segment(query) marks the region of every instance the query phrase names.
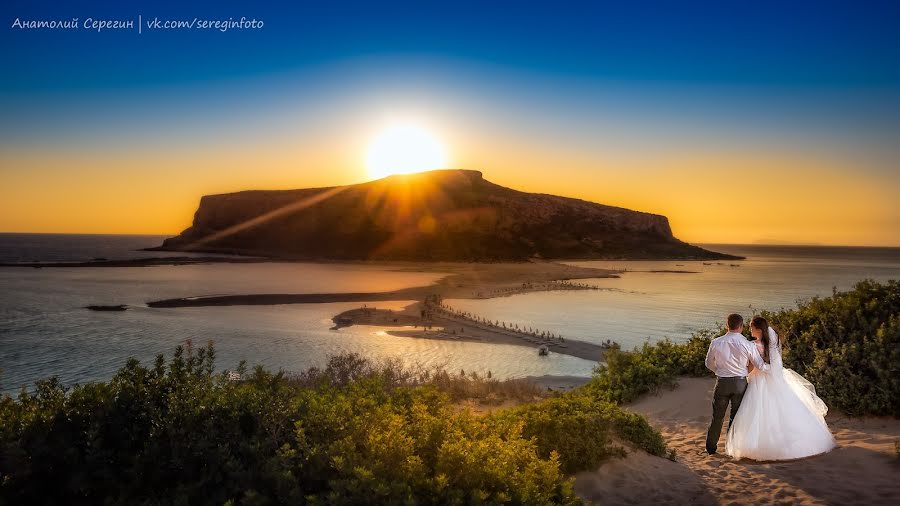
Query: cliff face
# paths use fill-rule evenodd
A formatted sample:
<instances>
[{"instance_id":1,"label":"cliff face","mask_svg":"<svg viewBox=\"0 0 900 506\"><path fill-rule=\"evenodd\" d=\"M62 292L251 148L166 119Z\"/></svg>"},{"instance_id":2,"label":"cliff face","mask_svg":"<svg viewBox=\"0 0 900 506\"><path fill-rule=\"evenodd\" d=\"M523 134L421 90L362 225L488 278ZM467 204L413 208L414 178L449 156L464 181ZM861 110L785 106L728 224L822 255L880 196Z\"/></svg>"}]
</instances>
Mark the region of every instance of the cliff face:
<instances>
[{"instance_id":1,"label":"cliff face","mask_svg":"<svg viewBox=\"0 0 900 506\"><path fill-rule=\"evenodd\" d=\"M392 177L366 183L339 187L278 191L250 191L202 197L192 225L178 236L166 240L160 249L253 254L302 259L355 259L455 261L526 260L532 258L728 258L674 239L666 217L557 196L521 192L487 182L478 171L447 170Z\"/></svg>"}]
</instances>

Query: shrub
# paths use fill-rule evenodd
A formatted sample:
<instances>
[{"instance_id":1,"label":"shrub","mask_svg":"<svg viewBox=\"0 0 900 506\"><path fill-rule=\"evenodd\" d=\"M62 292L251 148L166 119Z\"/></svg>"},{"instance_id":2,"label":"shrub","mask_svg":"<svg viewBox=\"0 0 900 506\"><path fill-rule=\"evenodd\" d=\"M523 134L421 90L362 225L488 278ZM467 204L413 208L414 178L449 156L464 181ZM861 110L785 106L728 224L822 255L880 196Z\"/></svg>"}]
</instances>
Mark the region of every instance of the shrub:
<instances>
[{"instance_id":1,"label":"shrub","mask_svg":"<svg viewBox=\"0 0 900 506\"><path fill-rule=\"evenodd\" d=\"M160 356L150 368L131 359L110 381L66 388L54 379L39 382L34 391L0 399L0 503L7 504L539 504L578 504L566 473L594 467L601 459L620 454L613 437L658 453L664 451L661 438L643 419L608 403L572 394L494 416L478 417L457 409L439 385L469 382L494 386L487 380L441 375L437 383L428 383L420 372L404 370L395 363L376 364L352 355L334 357L325 368L290 376L258 368L231 382L227 373L214 374L214 350L211 345L199 350L179 347L168 363Z\"/></svg>"},{"instance_id":2,"label":"shrub","mask_svg":"<svg viewBox=\"0 0 900 506\"><path fill-rule=\"evenodd\" d=\"M595 468L610 457L621 457L625 455L624 448L615 443L620 440L658 456L665 456L667 451L663 438L642 416L626 411L611 403L599 400L580 391L575 391L539 403L527 404L493 415L500 423L513 424L522 423L522 434L535 441L539 455L545 459L558 453L563 472L570 473Z\"/></svg>"},{"instance_id":3,"label":"shrub","mask_svg":"<svg viewBox=\"0 0 900 506\"><path fill-rule=\"evenodd\" d=\"M317 387L326 385L343 386L360 379L377 377L389 387L432 385L448 395L452 401L473 400L488 404L497 404L506 400L525 401L535 401L546 394L532 382L524 379L499 380L490 376L483 376L475 372L454 374L441 367L426 368L419 366L407 366L395 358L377 362L353 353L332 356L324 368L314 367L300 373L289 375L288 380L296 385L307 387Z\"/></svg>"},{"instance_id":4,"label":"shrub","mask_svg":"<svg viewBox=\"0 0 900 506\"><path fill-rule=\"evenodd\" d=\"M762 313L782 337L784 363L816 385L817 392L827 404L852 416L869 414L900 416L900 281L881 283L867 280L859 283L849 292L834 292L831 297L801 301L796 309ZM703 376L712 375L704 366L705 356L712 338L723 333L724 329L696 332L686 343L676 343L666 340L628 352L613 349L608 353L605 364L599 365L586 389L598 398L617 403L629 402L642 395L673 386L678 376Z\"/></svg>"},{"instance_id":5,"label":"shrub","mask_svg":"<svg viewBox=\"0 0 900 506\"><path fill-rule=\"evenodd\" d=\"M852 416L868 414L900 417L900 281L882 283L866 280L857 284L854 289L846 292L834 292L831 297L811 299L800 304L797 309L763 314L783 337L784 360L786 365L805 377L815 385L820 396L830 405Z\"/></svg>"},{"instance_id":6,"label":"shrub","mask_svg":"<svg viewBox=\"0 0 900 506\"><path fill-rule=\"evenodd\" d=\"M710 330L694 333L686 343L676 343L667 339L653 344L645 343L642 348L630 352L622 351L617 348L610 349L606 356L606 362L595 367L594 376L584 390L599 398L614 403L626 403L634 400L644 394L657 392L662 387L675 387L677 376L707 376L712 374L705 368L704 360L711 340L717 335L716 331Z\"/></svg>"}]
</instances>

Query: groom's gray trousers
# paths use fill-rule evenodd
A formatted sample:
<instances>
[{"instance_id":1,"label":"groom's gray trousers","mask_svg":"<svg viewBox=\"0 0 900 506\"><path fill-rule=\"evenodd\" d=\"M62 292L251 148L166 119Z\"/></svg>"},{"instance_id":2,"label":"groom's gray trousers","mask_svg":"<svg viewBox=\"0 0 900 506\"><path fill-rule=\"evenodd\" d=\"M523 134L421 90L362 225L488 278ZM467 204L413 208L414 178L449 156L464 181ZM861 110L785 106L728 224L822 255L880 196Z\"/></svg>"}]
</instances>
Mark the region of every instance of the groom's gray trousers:
<instances>
[{"instance_id":1,"label":"groom's gray trousers","mask_svg":"<svg viewBox=\"0 0 900 506\"><path fill-rule=\"evenodd\" d=\"M711 454L716 453L725 415L729 405L731 405L729 427L733 424L734 418L739 408L748 384L746 377L718 377L713 396L712 406L713 410L712 420L709 427L706 440L706 451Z\"/></svg>"}]
</instances>

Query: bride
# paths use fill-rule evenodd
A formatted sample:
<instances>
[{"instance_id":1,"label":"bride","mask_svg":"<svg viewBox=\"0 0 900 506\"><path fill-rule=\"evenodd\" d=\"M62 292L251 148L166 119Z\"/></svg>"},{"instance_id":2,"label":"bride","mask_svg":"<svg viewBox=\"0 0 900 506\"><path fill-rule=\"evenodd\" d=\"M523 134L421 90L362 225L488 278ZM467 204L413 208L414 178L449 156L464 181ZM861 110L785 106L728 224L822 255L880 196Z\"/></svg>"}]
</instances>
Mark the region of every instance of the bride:
<instances>
[{"instance_id":1,"label":"bride","mask_svg":"<svg viewBox=\"0 0 900 506\"><path fill-rule=\"evenodd\" d=\"M726 453L737 459L746 458L757 460L785 460L802 458L827 452L835 447L835 442L824 420L828 408L816 394L814 386L794 371L783 367L779 337L764 318L757 316L752 319L750 329L760 354L770 367L767 371L753 370L748 377L749 383L740 406L727 434Z\"/></svg>"}]
</instances>

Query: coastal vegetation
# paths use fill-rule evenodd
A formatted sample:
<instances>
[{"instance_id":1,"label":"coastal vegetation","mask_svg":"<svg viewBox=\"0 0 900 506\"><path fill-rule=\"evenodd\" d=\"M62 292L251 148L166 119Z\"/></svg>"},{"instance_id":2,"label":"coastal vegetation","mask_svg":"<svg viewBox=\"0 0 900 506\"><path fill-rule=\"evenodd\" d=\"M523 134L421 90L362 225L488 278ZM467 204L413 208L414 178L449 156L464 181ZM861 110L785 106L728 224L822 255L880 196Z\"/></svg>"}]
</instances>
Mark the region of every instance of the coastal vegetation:
<instances>
[{"instance_id":1,"label":"coastal vegetation","mask_svg":"<svg viewBox=\"0 0 900 506\"><path fill-rule=\"evenodd\" d=\"M797 309L762 314L784 335L784 359L786 365L805 377L815 385L819 394L828 404L851 416L874 415L886 415L900 418L900 281L895 280L882 283L866 280L857 284L854 289L846 292L834 292L831 297L815 298L800 305Z\"/></svg>"},{"instance_id":2,"label":"coastal vegetation","mask_svg":"<svg viewBox=\"0 0 900 506\"><path fill-rule=\"evenodd\" d=\"M797 308L761 312L782 337L784 364L804 376L816 386L817 392L830 408L835 408L850 416L881 415L900 417L900 281L890 281L883 283L865 280L846 292L835 291L830 297L818 297L799 302ZM703 365L710 340L726 331L722 328L697 332L684 343L665 340L628 352L613 348L607 352L605 363L598 366L593 379L585 388L598 398L617 403L629 402L644 394L675 385L678 376L707 376L712 374Z\"/></svg>"},{"instance_id":3,"label":"coastal vegetation","mask_svg":"<svg viewBox=\"0 0 900 506\"><path fill-rule=\"evenodd\" d=\"M396 361L377 364L354 355L335 356L326 367L291 375L241 367L236 371L214 372L215 352L211 344L204 348L179 347L168 362L161 355L149 368L132 359L109 381L66 388L54 379L39 382L34 390L0 400L0 503L17 504L499 504L577 504L568 473L596 467L603 459L623 454L624 444L662 455L666 447L660 435L642 418L604 401L573 393L540 401L540 392L520 381L506 382L479 376L402 368ZM455 403L474 395L492 402L507 400L539 400L519 408L479 417Z\"/></svg>"},{"instance_id":4,"label":"coastal vegetation","mask_svg":"<svg viewBox=\"0 0 900 506\"><path fill-rule=\"evenodd\" d=\"M562 394L546 394L523 380L503 381L488 376L404 367L398 361L374 362L355 355L336 355L326 366L288 375L240 365L236 371L215 372L215 348L179 347L168 361L161 355L150 366L131 360L109 381L66 388L56 379L41 380L33 390L0 399L0 504L358 504L578 504L570 475L635 450L675 459L661 434L641 416L620 406L645 394L675 385L679 376L707 376L704 360L709 343L720 331L710 328L681 343L666 340L628 352L613 346L587 386ZM900 283L863 281L851 290L801 302L796 309L764 313L783 337L785 364L810 379L829 406L851 415L900 415ZM518 405L479 416L462 406L471 399L495 405L511 402Z\"/></svg>"}]
</instances>

